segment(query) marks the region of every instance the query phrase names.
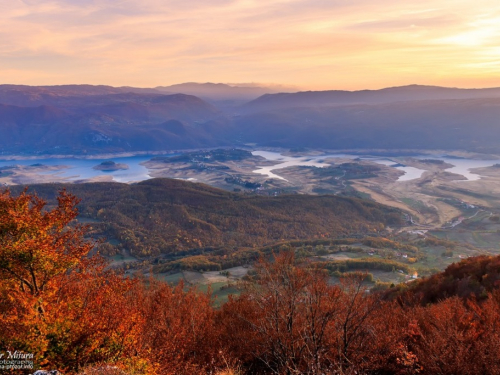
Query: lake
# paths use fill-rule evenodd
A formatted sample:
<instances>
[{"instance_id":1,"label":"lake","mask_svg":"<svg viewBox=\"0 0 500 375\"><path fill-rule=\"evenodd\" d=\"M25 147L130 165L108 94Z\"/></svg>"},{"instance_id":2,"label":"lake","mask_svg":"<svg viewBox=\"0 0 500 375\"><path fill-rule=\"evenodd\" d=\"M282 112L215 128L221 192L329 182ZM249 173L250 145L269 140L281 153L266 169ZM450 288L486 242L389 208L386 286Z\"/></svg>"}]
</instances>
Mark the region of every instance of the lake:
<instances>
[{"instance_id":1,"label":"lake","mask_svg":"<svg viewBox=\"0 0 500 375\"><path fill-rule=\"evenodd\" d=\"M40 164L48 166L62 166L58 171L41 172L41 174L48 175L54 175L54 181L59 181L63 178L72 181L76 181L84 179L88 179L99 176L106 175L112 176L113 181L126 183L140 181L150 178L148 169L139 163L152 159L152 155L142 155L140 156L133 156L109 158L90 159L72 158L51 158L35 159L13 160L0 160L0 167L17 165L28 166L35 164ZM102 162L107 160L112 160L117 163L127 164L130 167L126 170L121 170L108 172L93 169L93 167L98 165Z\"/></svg>"},{"instance_id":2,"label":"lake","mask_svg":"<svg viewBox=\"0 0 500 375\"><path fill-rule=\"evenodd\" d=\"M401 176L396 180L401 182L403 181L407 181L420 178L426 170L421 169L409 166L398 165L399 162L389 159L365 158L361 158L362 160L366 160L374 162L378 164L382 164L383 165L393 167L405 173Z\"/></svg>"},{"instance_id":3,"label":"lake","mask_svg":"<svg viewBox=\"0 0 500 375\"><path fill-rule=\"evenodd\" d=\"M433 157L433 158L445 161L447 163L455 165L451 168L446 169L446 171L460 175L464 176L467 180L472 181L481 179L481 175L477 174L471 172L470 169L486 167L492 166L496 164L500 164L500 160L481 160L456 158L452 158L445 156L439 157Z\"/></svg>"}]
</instances>

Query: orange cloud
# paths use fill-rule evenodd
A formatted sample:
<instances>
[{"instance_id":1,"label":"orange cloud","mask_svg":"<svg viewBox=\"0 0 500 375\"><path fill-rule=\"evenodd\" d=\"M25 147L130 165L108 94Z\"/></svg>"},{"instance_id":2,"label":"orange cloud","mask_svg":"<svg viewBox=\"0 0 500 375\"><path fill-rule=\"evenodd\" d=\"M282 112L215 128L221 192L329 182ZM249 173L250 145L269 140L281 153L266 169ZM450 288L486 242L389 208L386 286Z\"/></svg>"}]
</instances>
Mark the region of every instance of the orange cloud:
<instances>
[{"instance_id":1,"label":"orange cloud","mask_svg":"<svg viewBox=\"0 0 500 375\"><path fill-rule=\"evenodd\" d=\"M478 0L472 3L468 0L398 0L330 0L210 0L144 0L140 1L92 0L13 0L0 5L0 81L7 83L42 84L85 83L120 85L153 86L189 81L236 82L278 82L313 89L341 88L346 89L373 88L414 83L476 87L500 85L500 5L497 0Z\"/></svg>"}]
</instances>

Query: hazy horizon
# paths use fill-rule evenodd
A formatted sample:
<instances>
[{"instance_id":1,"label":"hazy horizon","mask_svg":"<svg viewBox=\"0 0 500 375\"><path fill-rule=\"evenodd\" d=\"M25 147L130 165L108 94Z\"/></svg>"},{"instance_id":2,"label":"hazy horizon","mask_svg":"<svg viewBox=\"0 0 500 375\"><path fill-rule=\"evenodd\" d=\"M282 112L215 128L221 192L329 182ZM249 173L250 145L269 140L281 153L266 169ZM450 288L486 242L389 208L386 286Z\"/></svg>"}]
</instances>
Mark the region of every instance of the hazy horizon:
<instances>
[{"instance_id":1,"label":"hazy horizon","mask_svg":"<svg viewBox=\"0 0 500 375\"><path fill-rule=\"evenodd\" d=\"M276 83L238 83L216 82L178 82L166 85L160 84L152 86L113 85L110 85L101 83L73 82L58 84L40 84L0 82L0 86L5 85L35 87L47 87L70 86L107 86L117 88L126 88L126 87L142 89L153 89L174 86L178 86L190 84L199 85L224 85L237 88L252 88L269 89L275 92L281 88L283 93L289 93L311 91L344 91L348 92L365 91L374 91L394 88L409 87L413 86L442 88L453 89L470 89L474 90L489 89L495 89L500 88L499 86L470 87L451 85L446 86L436 85L430 85L415 83L410 83L402 85L385 86L370 88L346 89L335 87L327 87L319 89L313 89L309 87L302 87Z\"/></svg>"}]
</instances>

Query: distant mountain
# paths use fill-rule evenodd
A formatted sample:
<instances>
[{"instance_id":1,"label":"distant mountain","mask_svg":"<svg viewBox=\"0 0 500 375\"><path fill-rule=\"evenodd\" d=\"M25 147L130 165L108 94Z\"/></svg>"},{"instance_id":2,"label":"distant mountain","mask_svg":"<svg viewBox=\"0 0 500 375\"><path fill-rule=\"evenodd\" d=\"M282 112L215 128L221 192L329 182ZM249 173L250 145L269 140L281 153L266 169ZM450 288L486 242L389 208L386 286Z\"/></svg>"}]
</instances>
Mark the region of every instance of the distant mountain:
<instances>
[{"instance_id":1,"label":"distant mountain","mask_svg":"<svg viewBox=\"0 0 500 375\"><path fill-rule=\"evenodd\" d=\"M219 126L227 126L227 119L212 105L194 96L181 94L167 95L148 90L102 86L70 86L38 87L3 85L0 89L0 150L2 154L15 153L53 153L60 154L161 150L218 146L226 143L215 138Z\"/></svg>"},{"instance_id":2,"label":"distant mountain","mask_svg":"<svg viewBox=\"0 0 500 375\"><path fill-rule=\"evenodd\" d=\"M0 105L0 149L3 154L71 154L137 151L155 151L213 147L228 144L216 139L209 130L218 125L216 121L207 123L207 129L202 125L194 125L186 124L177 120L169 120L159 124L142 123L135 117L135 125L132 121L103 114L92 114L78 116L59 112L56 108L46 107L24 108Z\"/></svg>"},{"instance_id":3,"label":"distant mountain","mask_svg":"<svg viewBox=\"0 0 500 375\"><path fill-rule=\"evenodd\" d=\"M500 98L500 88L476 89L467 89L451 88L432 86L410 85L408 86L394 87L377 90L345 91L338 90L324 91L310 91L290 93L266 94L246 104L242 109L243 112L258 112L266 110L287 108L294 107L306 107L333 106L351 104L379 104L406 101L435 100L460 99Z\"/></svg>"},{"instance_id":4,"label":"distant mountain","mask_svg":"<svg viewBox=\"0 0 500 375\"><path fill-rule=\"evenodd\" d=\"M149 122L162 121L173 119L188 121L201 121L219 116L220 112L210 104L195 96L182 94L168 95L149 89L117 88L106 86L94 86L82 85L43 87L0 85L0 103L21 107L52 106L76 114L98 114L122 117L133 121L135 117Z\"/></svg>"},{"instance_id":5,"label":"distant mountain","mask_svg":"<svg viewBox=\"0 0 500 375\"><path fill-rule=\"evenodd\" d=\"M189 122L201 122L218 117L220 114L219 110L210 104L197 97L191 95L177 94L172 95L152 94L122 93L124 94L97 95L88 97L68 97L62 98L56 102L56 105L69 109L76 113L83 114L103 114L115 117L119 117L132 122L137 116L137 120L144 121L151 123L173 119Z\"/></svg>"},{"instance_id":6,"label":"distant mountain","mask_svg":"<svg viewBox=\"0 0 500 375\"><path fill-rule=\"evenodd\" d=\"M243 87L220 84L183 84L155 89L83 85L41 86L0 85L0 154L35 153L57 154L121 152L126 151L152 151L236 145L254 143L260 146L281 147L300 147L334 149L383 149L392 150L429 149L463 150L488 153L500 153L500 89L458 89L416 85L375 90L353 91L331 91L266 94L244 105L238 105L242 98L258 94L263 87ZM166 89L211 95L211 103L195 95L166 93ZM233 98L218 101L213 98Z\"/></svg>"},{"instance_id":7,"label":"distant mountain","mask_svg":"<svg viewBox=\"0 0 500 375\"><path fill-rule=\"evenodd\" d=\"M270 110L234 117L234 137L238 137L242 142L255 143L261 146L282 147L300 147L338 149L389 149L393 150L416 149L430 149L465 150L479 152L500 152L500 99L426 100L398 102L383 104L365 104L316 107L304 107Z\"/></svg>"},{"instance_id":8,"label":"distant mountain","mask_svg":"<svg viewBox=\"0 0 500 375\"><path fill-rule=\"evenodd\" d=\"M500 152L500 145L497 140L500 136L500 88L482 89L462 89L427 86L412 85L379 90L347 91L326 91L272 94L267 94L239 108L239 114L234 117L234 136L246 143L255 143L262 146L285 147L299 147L341 149L388 149L392 150L417 149L434 149L463 150L489 153Z\"/></svg>"},{"instance_id":9,"label":"distant mountain","mask_svg":"<svg viewBox=\"0 0 500 375\"><path fill-rule=\"evenodd\" d=\"M280 86L276 86L240 85L233 85L218 83L195 83L191 82L167 86L156 87L156 90L171 93L180 93L198 96L223 108L227 108L243 104L249 101L257 98L265 94L294 91L290 87Z\"/></svg>"},{"instance_id":10,"label":"distant mountain","mask_svg":"<svg viewBox=\"0 0 500 375\"><path fill-rule=\"evenodd\" d=\"M56 104L64 98L69 97L81 97L100 96L113 94L134 93L152 93L161 94L161 92L153 89L148 89L128 87L116 87L100 85L96 86L92 85L71 85L49 86L39 86L13 85L5 84L0 86L0 103L21 106L29 106L52 105Z\"/></svg>"}]
</instances>

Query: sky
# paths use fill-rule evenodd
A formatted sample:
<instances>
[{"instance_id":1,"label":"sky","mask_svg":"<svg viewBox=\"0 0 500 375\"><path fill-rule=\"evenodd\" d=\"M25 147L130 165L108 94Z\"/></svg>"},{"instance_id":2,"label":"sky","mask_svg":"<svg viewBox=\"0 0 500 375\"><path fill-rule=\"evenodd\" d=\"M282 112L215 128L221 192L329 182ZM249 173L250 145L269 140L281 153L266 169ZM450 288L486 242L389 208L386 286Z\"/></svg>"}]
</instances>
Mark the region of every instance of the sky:
<instances>
[{"instance_id":1,"label":"sky","mask_svg":"<svg viewBox=\"0 0 500 375\"><path fill-rule=\"evenodd\" d=\"M151 87L187 82L204 82L281 84L309 90L343 89L347 90L370 89L411 84L421 84L460 87L500 87L500 1L496 0L169 0L0 0L0 83L43 85L82 83L121 86Z\"/></svg>"}]
</instances>

